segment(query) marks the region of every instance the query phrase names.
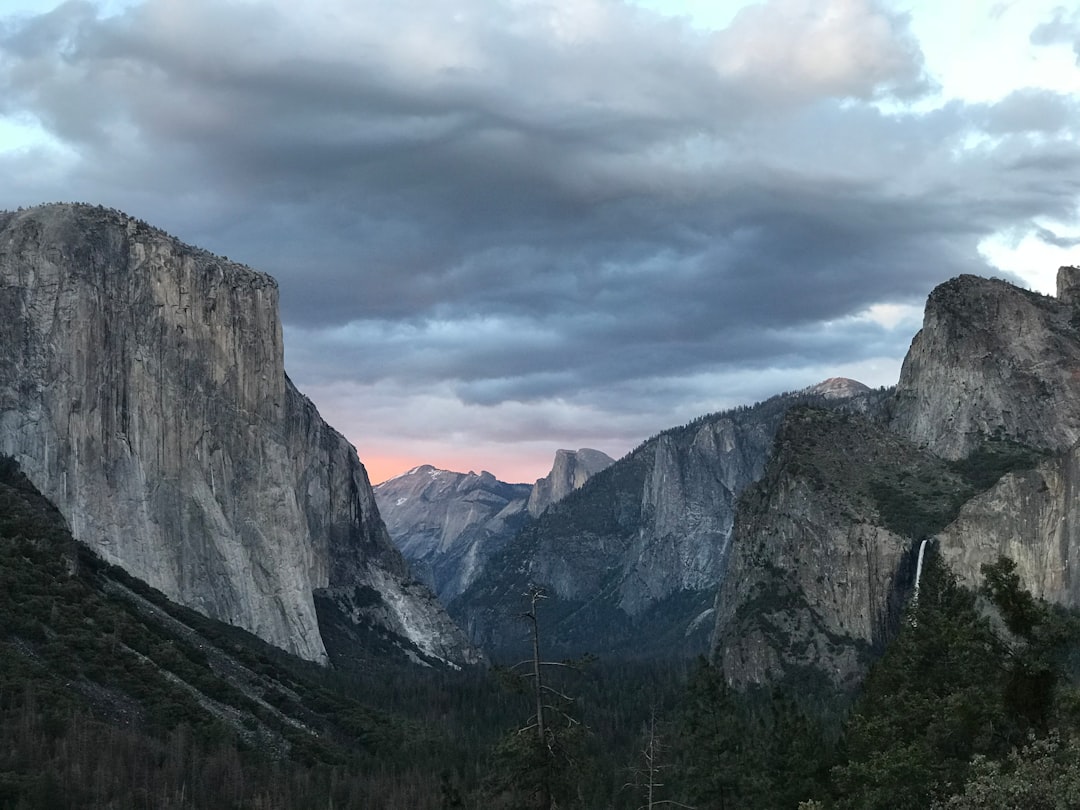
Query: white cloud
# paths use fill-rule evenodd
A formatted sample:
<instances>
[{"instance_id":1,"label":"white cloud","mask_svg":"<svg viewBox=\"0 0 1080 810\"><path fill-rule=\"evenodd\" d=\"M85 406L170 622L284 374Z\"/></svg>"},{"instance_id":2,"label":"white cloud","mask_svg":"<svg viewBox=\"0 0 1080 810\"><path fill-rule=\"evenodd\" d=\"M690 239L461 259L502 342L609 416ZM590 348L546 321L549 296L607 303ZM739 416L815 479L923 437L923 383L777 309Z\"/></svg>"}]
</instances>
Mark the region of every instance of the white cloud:
<instances>
[{"instance_id":1,"label":"white cloud","mask_svg":"<svg viewBox=\"0 0 1080 810\"><path fill-rule=\"evenodd\" d=\"M768 0L762 4L747 6L737 14L730 26L714 35L713 60L722 74L748 84L758 92L774 97L804 101L824 97L868 99L881 96L916 96L927 90L922 75L922 56L917 42L908 30L906 18L891 12L876 0Z\"/></svg>"},{"instance_id":2,"label":"white cloud","mask_svg":"<svg viewBox=\"0 0 1080 810\"><path fill-rule=\"evenodd\" d=\"M998 233L983 240L978 248L995 267L1014 274L1025 282L1030 289L1049 295L1056 294L1056 277L1059 266L1080 265L1080 219L1074 219L1071 223L1049 222L1045 220L1033 227L1019 227Z\"/></svg>"}]
</instances>

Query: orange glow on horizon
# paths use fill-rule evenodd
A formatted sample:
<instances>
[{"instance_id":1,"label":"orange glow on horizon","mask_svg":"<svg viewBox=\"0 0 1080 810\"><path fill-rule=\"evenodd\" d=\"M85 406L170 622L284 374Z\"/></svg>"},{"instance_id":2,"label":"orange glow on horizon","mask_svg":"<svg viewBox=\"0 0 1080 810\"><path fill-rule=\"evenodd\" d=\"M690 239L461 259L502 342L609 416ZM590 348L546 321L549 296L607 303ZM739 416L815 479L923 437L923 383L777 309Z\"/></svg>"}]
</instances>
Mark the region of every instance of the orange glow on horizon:
<instances>
[{"instance_id":1,"label":"orange glow on horizon","mask_svg":"<svg viewBox=\"0 0 1080 810\"><path fill-rule=\"evenodd\" d=\"M361 461L366 469L371 484L376 485L419 465L410 458L391 456L361 456Z\"/></svg>"},{"instance_id":2,"label":"orange glow on horizon","mask_svg":"<svg viewBox=\"0 0 1080 810\"><path fill-rule=\"evenodd\" d=\"M547 475L553 462L554 452L550 456L542 459L524 458L507 461L481 464L477 458L420 458L391 455L371 455L361 453L360 459L367 471L370 482L374 486L424 464L429 464L437 468L457 472L467 473L471 470L477 473L486 470L500 480L509 483L534 483L537 479Z\"/></svg>"}]
</instances>

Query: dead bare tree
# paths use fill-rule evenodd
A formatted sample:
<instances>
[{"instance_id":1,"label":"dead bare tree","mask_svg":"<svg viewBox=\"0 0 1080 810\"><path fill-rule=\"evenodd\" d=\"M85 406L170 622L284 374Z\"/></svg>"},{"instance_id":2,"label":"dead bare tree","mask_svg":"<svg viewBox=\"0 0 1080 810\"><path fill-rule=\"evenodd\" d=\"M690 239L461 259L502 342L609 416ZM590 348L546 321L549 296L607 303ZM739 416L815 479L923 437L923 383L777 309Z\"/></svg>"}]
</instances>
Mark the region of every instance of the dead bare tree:
<instances>
[{"instance_id":1,"label":"dead bare tree","mask_svg":"<svg viewBox=\"0 0 1080 810\"><path fill-rule=\"evenodd\" d=\"M536 765L539 770L537 788L539 806L545 810L557 807L552 782L556 773L571 771L576 762L565 739L582 730L580 721L571 715L569 709L576 703L576 699L555 688L544 675L547 668L560 668L580 671L580 664L568 661L546 661L541 656L540 627L537 614L538 603L547 597L543 587L532 585L525 595L530 608L518 616L528 622L531 638L532 656L509 667L507 672L529 683L534 711L525 724L516 731L518 735L535 735L535 746L540 758Z\"/></svg>"},{"instance_id":2,"label":"dead bare tree","mask_svg":"<svg viewBox=\"0 0 1080 810\"><path fill-rule=\"evenodd\" d=\"M644 726L642 736L643 744L638 765L632 769L634 780L625 784L624 788L635 788L643 791L644 802L636 810L653 810L660 807L676 807L696 810L693 806L682 803L672 799L660 799L657 792L665 786L662 780L662 773L667 767L663 762L663 755L665 748L664 741L657 728L655 707L651 710L649 719Z\"/></svg>"}]
</instances>

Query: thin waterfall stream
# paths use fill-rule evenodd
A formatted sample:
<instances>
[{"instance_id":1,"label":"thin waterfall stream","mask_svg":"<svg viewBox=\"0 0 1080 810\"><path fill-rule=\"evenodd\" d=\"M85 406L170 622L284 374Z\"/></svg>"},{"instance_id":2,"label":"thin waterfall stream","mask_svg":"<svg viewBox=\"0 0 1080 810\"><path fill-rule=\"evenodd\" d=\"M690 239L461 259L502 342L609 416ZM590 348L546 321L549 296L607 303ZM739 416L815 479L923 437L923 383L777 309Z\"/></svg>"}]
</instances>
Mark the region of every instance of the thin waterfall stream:
<instances>
[{"instance_id":1,"label":"thin waterfall stream","mask_svg":"<svg viewBox=\"0 0 1080 810\"><path fill-rule=\"evenodd\" d=\"M921 574L923 566L925 550L930 538L924 538L920 544L917 562L912 606L917 607ZM911 615L911 623L913 627L917 625L917 620L913 612Z\"/></svg>"},{"instance_id":2,"label":"thin waterfall stream","mask_svg":"<svg viewBox=\"0 0 1080 810\"><path fill-rule=\"evenodd\" d=\"M916 575L914 589L914 599L917 603L918 598L920 581L924 558L925 548L930 538L925 538L921 541L917 561Z\"/></svg>"}]
</instances>

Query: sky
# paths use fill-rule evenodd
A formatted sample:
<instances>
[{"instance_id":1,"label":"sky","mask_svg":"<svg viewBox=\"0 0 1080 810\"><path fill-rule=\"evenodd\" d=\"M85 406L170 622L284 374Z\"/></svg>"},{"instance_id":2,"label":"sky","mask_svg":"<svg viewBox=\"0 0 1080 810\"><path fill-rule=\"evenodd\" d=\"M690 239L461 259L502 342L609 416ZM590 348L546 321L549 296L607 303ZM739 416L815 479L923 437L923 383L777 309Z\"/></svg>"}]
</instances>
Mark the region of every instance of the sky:
<instances>
[{"instance_id":1,"label":"sky","mask_svg":"<svg viewBox=\"0 0 1080 810\"><path fill-rule=\"evenodd\" d=\"M1080 263L1080 3L958 0L716 0L109 0L1 0L0 5L0 209L75 199L118 208L192 243L273 274L279 282L288 374L357 449L375 483L422 463L528 482L547 473L557 448L593 447L617 458L653 434L705 414L845 375L875 387L894 384L932 287L962 272L999 277L1051 294L1058 265Z\"/></svg>"}]
</instances>

